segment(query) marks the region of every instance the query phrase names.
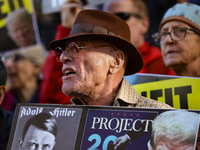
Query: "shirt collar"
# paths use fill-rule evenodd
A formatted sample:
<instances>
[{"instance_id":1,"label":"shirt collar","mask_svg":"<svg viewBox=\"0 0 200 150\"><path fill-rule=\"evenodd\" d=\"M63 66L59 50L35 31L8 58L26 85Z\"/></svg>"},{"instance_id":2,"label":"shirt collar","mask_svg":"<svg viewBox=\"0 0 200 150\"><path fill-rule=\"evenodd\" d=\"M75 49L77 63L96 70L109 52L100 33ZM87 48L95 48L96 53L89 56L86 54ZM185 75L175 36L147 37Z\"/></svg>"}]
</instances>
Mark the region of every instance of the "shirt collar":
<instances>
[{"instance_id":1,"label":"shirt collar","mask_svg":"<svg viewBox=\"0 0 200 150\"><path fill-rule=\"evenodd\" d=\"M113 102L113 106L123 106L136 105L138 101L137 98L137 93L135 89L126 81L127 80L123 78L122 81L121 85L115 97ZM76 98L72 98L70 101L71 104L82 105L83 105L81 101L80 100Z\"/></svg>"}]
</instances>

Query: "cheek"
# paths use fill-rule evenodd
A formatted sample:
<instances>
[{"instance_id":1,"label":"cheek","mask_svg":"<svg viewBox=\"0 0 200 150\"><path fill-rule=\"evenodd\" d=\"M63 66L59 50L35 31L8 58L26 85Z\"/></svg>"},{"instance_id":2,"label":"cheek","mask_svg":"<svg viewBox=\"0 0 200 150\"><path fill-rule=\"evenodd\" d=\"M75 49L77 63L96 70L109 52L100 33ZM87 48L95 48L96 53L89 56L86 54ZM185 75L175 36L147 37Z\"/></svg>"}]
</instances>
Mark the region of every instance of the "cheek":
<instances>
[{"instance_id":1,"label":"cheek","mask_svg":"<svg viewBox=\"0 0 200 150\"><path fill-rule=\"evenodd\" d=\"M33 77L34 75L34 66L31 64L30 63L25 65L25 62L24 64L20 64L18 67L19 76L24 80L24 79L28 79Z\"/></svg>"},{"instance_id":2,"label":"cheek","mask_svg":"<svg viewBox=\"0 0 200 150\"><path fill-rule=\"evenodd\" d=\"M199 59L200 52L199 48L200 46L199 44L191 43L183 43L181 46L181 44L178 46L181 51L181 55L183 59L186 63L190 63L189 62L197 59L198 57Z\"/></svg>"},{"instance_id":3,"label":"cheek","mask_svg":"<svg viewBox=\"0 0 200 150\"><path fill-rule=\"evenodd\" d=\"M31 27L27 27L24 31L23 34L24 32L24 36L25 34L28 38L28 36L31 37L32 36L31 32L32 34L32 28Z\"/></svg>"},{"instance_id":4,"label":"cheek","mask_svg":"<svg viewBox=\"0 0 200 150\"><path fill-rule=\"evenodd\" d=\"M89 76L93 78L93 80L100 81L104 79L105 79L106 75L107 77L108 69L109 69L106 57L100 55L97 57L93 56L93 58L86 62L85 63L85 70L88 75Z\"/></svg>"},{"instance_id":5,"label":"cheek","mask_svg":"<svg viewBox=\"0 0 200 150\"><path fill-rule=\"evenodd\" d=\"M164 61L165 58L165 54L164 56L165 51L165 47L164 46L160 46L161 52L161 53Z\"/></svg>"}]
</instances>

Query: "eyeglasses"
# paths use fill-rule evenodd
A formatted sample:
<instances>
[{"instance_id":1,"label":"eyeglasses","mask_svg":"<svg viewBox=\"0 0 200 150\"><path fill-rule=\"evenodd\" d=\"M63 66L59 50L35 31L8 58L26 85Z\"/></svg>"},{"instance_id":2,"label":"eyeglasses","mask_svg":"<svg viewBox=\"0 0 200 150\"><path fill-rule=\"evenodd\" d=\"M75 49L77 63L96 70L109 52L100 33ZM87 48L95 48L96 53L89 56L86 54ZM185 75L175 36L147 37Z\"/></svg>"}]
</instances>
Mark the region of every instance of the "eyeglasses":
<instances>
[{"instance_id":1,"label":"eyeglasses","mask_svg":"<svg viewBox=\"0 0 200 150\"><path fill-rule=\"evenodd\" d=\"M126 21L131 17L129 16L133 16L137 18L137 19L141 19L142 17L142 16L136 13L133 13L123 12L121 13L115 13L114 15L118 16L119 17L125 21Z\"/></svg>"},{"instance_id":2,"label":"eyeglasses","mask_svg":"<svg viewBox=\"0 0 200 150\"><path fill-rule=\"evenodd\" d=\"M18 62L23 59L24 59L24 56L23 56L19 54L10 54L12 55L2 56L1 59L5 64L9 58L12 62Z\"/></svg>"},{"instance_id":3,"label":"eyeglasses","mask_svg":"<svg viewBox=\"0 0 200 150\"><path fill-rule=\"evenodd\" d=\"M196 30L197 29L183 28L176 28L174 29L169 32L159 32L152 35L152 37L154 41L157 45L161 45L165 43L165 40L168 34L169 34L172 40L175 41L180 41L184 39L186 35L186 31L189 30L194 32L198 34L200 34L200 31Z\"/></svg>"},{"instance_id":4,"label":"eyeglasses","mask_svg":"<svg viewBox=\"0 0 200 150\"><path fill-rule=\"evenodd\" d=\"M57 47L56 46L54 55L57 61L61 62L60 57L62 53L66 51L68 52L70 56L74 58L78 56L78 52L79 53L81 49L86 49L100 47L105 47L109 46L107 47L112 47L116 50L114 47L115 46L109 45L101 45L85 46L78 46L76 43L72 42L71 44L70 42L68 49L63 50L61 47Z\"/></svg>"}]
</instances>

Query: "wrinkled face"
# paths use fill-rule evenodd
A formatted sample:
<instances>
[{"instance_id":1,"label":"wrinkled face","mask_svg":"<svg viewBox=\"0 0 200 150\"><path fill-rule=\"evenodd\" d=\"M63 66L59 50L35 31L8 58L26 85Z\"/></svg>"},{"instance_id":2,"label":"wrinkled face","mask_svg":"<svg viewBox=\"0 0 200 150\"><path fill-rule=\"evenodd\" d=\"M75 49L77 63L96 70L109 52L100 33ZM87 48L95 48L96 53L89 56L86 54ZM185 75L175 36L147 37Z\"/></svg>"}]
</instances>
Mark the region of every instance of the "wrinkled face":
<instances>
[{"instance_id":1,"label":"wrinkled face","mask_svg":"<svg viewBox=\"0 0 200 150\"><path fill-rule=\"evenodd\" d=\"M200 35L199 35L192 31L186 31L186 34L185 39L173 43L173 42L169 35L167 36L165 40L165 44L162 44L161 46L162 54L164 62L167 67L173 67L179 65L186 65L191 64L194 62L199 61L200 57ZM161 32L169 32L173 29L179 27L184 27L191 28L190 26L182 22L178 21L171 21L164 24L161 29Z\"/></svg>"},{"instance_id":2,"label":"wrinkled face","mask_svg":"<svg viewBox=\"0 0 200 150\"><path fill-rule=\"evenodd\" d=\"M27 131L26 136L25 134L24 140L20 139L20 144L19 149L22 150L52 150L55 144L55 136L51 133L40 129L35 127L36 126L31 125Z\"/></svg>"},{"instance_id":3,"label":"wrinkled face","mask_svg":"<svg viewBox=\"0 0 200 150\"><path fill-rule=\"evenodd\" d=\"M119 1L109 2L105 5L104 10L104 11L115 14L118 13L126 12L131 13L138 13L138 12L137 8L135 8L133 3L132 0L121 0ZM143 36L144 32L143 34L140 29L142 28L142 23L139 19L134 16L130 16L130 17L126 22L128 25L130 29L131 37L131 43L137 47L138 49L138 42L139 38L137 37Z\"/></svg>"},{"instance_id":4,"label":"wrinkled face","mask_svg":"<svg viewBox=\"0 0 200 150\"><path fill-rule=\"evenodd\" d=\"M77 97L87 95L87 96L92 94L97 87L100 91L104 86L105 88L105 81L108 74L109 67L109 63L113 56L109 55L110 51L114 51L111 47L107 46L108 47L104 47L88 48L90 49L85 48L80 50L77 57L74 58L70 56L68 52L64 51L60 57L60 58L63 63L64 61L62 70L63 74L62 81L63 79L63 84L62 89L63 93L64 93L69 96L73 96ZM93 42L88 42L81 40L78 41L74 40L73 42L74 42L79 46L105 45L105 43ZM72 41L67 44L66 50L68 47L69 43L71 43Z\"/></svg>"},{"instance_id":5,"label":"wrinkled face","mask_svg":"<svg viewBox=\"0 0 200 150\"><path fill-rule=\"evenodd\" d=\"M28 22L24 21L19 21L8 25L9 34L12 39L16 44L18 47L22 47L30 45L33 43L35 37L33 35L33 29L32 25Z\"/></svg>"},{"instance_id":6,"label":"wrinkled face","mask_svg":"<svg viewBox=\"0 0 200 150\"><path fill-rule=\"evenodd\" d=\"M29 81L33 80L37 81L37 78L38 74L36 72L36 65L35 65L29 60L25 58L21 57L20 56L16 56L16 58L14 60L8 59L7 60L5 63L6 68L7 70L9 85L12 89L18 89L23 88L25 87L27 83L31 83Z\"/></svg>"}]
</instances>

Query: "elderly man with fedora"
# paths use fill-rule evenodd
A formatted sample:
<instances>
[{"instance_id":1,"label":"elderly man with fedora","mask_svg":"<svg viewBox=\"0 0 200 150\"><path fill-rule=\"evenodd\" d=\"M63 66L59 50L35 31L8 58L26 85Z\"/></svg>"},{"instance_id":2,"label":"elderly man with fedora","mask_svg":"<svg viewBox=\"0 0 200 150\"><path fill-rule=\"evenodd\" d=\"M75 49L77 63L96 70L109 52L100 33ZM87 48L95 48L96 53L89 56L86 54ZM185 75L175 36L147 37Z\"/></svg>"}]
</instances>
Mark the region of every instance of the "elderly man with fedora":
<instances>
[{"instance_id":1,"label":"elderly man with fedora","mask_svg":"<svg viewBox=\"0 0 200 150\"><path fill-rule=\"evenodd\" d=\"M50 48L55 51L55 58L63 64L62 70L63 74L62 80L63 80L62 90L66 95L74 97L70 100L71 104L86 105L113 106L142 107L155 108L173 108L168 105L154 100L153 100L140 96L133 88L123 77L125 75L130 75L138 72L143 66L143 61L141 56L137 49L130 42L130 31L128 25L120 18L112 14L98 10L81 10L77 16L69 36L59 40L52 41L49 45Z\"/></svg>"}]
</instances>

